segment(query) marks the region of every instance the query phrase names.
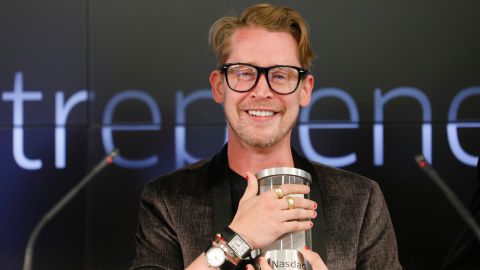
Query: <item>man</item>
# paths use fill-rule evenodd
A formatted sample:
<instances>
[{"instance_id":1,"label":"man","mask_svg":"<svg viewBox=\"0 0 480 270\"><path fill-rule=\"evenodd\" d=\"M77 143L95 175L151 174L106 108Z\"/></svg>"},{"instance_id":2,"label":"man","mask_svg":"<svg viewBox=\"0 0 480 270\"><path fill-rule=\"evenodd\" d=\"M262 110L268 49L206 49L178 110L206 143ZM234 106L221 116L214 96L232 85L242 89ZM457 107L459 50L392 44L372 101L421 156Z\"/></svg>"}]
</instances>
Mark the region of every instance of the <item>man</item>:
<instances>
[{"instance_id":1,"label":"man","mask_svg":"<svg viewBox=\"0 0 480 270\"><path fill-rule=\"evenodd\" d=\"M300 108L309 104L314 82L313 76L308 72L313 58L305 22L295 10L264 4L248 7L240 17L222 17L210 28L210 42L218 58L219 69L212 71L210 80L214 101L223 105L228 125L228 143L221 152L209 160L201 161L159 178L147 184L142 195L137 236L137 253L132 269L211 269L215 267L230 269L242 267L251 250L265 247L286 233L312 229L312 250L318 253L329 269L401 269L398 259L396 241L388 210L378 185L373 181L352 173L309 162L291 149L291 131L296 121ZM280 189L273 190L257 195L258 185L254 173L270 167L296 167L312 174L312 188L299 185L282 185ZM310 193L311 200L296 197L292 203L283 197L291 194L303 194Z\"/></svg>"}]
</instances>

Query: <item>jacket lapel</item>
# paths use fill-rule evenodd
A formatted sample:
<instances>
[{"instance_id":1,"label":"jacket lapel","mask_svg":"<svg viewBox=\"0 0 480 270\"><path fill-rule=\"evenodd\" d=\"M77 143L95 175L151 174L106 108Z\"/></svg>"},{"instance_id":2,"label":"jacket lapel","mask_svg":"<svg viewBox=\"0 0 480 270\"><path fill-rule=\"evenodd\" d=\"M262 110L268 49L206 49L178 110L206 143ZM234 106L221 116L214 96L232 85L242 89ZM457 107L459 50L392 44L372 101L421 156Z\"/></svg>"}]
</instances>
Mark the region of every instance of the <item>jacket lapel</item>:
<instances>
[{"instance_id":1,"label":"jacket lapel","mask_svg":"<svg viewBox=\"0 0 480 270\"><path fill-rule=\"evenodd\" d=\"M212 209L212 225L213 233L217 233L229 225L233 218L231 196L231 188L228 179L228 166L227 145L225 145L220 153L219 153L213 157L209 170L209 174L211 183Z\"/></svg>"}]
</instances>

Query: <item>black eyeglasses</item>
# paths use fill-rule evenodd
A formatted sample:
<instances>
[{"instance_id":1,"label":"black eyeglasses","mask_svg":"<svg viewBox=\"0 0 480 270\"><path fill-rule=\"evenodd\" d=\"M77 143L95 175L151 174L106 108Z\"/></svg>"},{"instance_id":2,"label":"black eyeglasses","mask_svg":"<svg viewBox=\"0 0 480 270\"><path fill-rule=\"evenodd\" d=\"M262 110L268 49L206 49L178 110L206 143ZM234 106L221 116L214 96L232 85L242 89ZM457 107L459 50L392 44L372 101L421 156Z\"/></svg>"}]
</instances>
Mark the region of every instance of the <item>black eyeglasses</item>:
<instances>
[{"instance_id":1,"label":"black eyeglasses","mask_svg":"<svg viewBox=\"0 0 480 270\"><path fill-rule=\"evenodd\" d=\"M283 95L287 95L295 92L302 78L309 73L308 70L294 66L282 65L278 65L267 67L258 67L253 65L241 63L233 63L229 64L225 64L221 65L220 69L226 76L226 82L230 89L237 92L247 92L254 88L258 82L261 74L265 74L268 86L276 93Z\"/></svg>"}]
</instances>

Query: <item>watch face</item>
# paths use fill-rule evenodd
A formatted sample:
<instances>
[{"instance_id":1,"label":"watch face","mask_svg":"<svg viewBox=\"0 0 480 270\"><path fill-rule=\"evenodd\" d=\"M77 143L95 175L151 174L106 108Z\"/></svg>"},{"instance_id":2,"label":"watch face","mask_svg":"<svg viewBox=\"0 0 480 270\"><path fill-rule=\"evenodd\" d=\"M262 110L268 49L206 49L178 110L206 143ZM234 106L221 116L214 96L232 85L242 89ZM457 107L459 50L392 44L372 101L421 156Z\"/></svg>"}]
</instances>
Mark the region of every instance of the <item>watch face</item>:
<instances>
[{"instance_id":1,"label":"watch face","mask_svg":"<svg viewBox=\"0 0 480 270\"><path fill-rule=\"evenodd\" d=\"M222 265L225 261L226 257L224 252L221 248L217 247L212 247L207 251L206 256L208 264L213 267L218 267Z\"/></svg>"},{"instance_id":2,"label":"watch face","mask_svg":"<svg viewBox=\"0 0 480 270\"><path fill-rule=\"evenodd\" d=\"M243 258L245 254L250 248L248 244L238 235L235 235L228 243L228 244L237 255L241 258Z\"/></svg>"}]
</instances>

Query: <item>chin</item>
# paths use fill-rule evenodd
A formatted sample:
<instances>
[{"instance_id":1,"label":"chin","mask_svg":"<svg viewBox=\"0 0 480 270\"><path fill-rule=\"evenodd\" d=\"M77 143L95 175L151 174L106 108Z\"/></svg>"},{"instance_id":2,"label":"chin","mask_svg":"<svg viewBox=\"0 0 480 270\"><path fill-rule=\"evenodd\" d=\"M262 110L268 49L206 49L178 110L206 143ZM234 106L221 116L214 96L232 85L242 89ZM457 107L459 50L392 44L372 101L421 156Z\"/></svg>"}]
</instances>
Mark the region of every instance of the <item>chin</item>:
<instances>
[{"instance_id":1,"label":"chin","mask_svg":"<svg viewBox=\"0 0 480 270\"><path fill-rule=\"evenodd\" d=\"M250 146L261 148L269 148L273 146L277 143L279 143L276 141L246 141L246 143Z\"/></svg>"},{"instance_id":2,"label":"chin","mask_svg":"<svg viewBox=\"0 0 480 270\"><path fill-rule=\"evenodd\" d=\"M227 122L230 128L229 131L231 130L240 141L247 145L252 147L265 148L269 148L277 144L284 139L291 130L291 128L273 128L269 127L257 128L247 127L246 125L242 125L232 126L230 122L227 117Z\"/></svg>"},{"instance_id":3,"label":"chin","mask_svg":"<svg viewBox=\"0 0 480 270\"><path fill-rule=\"evenodd\" d=\"M273 146L277 144L284 136L282 137L269 134L270 135L256 136L240 136L244 138L241 138L243 142L250 146L262 148L268 148Z\"/></svg>"}]
</instances>

